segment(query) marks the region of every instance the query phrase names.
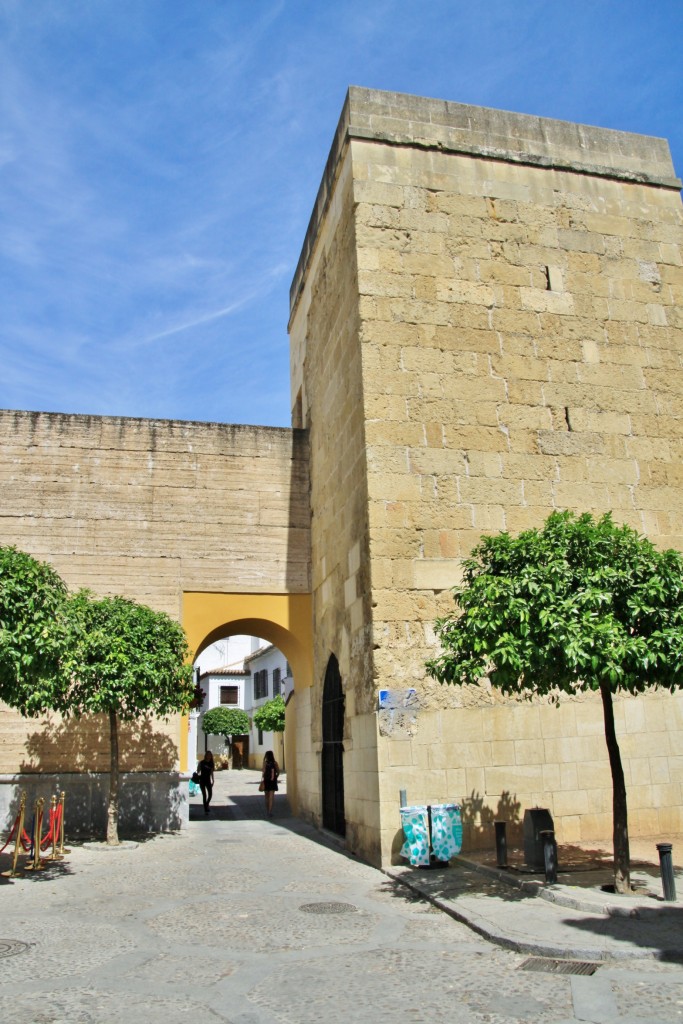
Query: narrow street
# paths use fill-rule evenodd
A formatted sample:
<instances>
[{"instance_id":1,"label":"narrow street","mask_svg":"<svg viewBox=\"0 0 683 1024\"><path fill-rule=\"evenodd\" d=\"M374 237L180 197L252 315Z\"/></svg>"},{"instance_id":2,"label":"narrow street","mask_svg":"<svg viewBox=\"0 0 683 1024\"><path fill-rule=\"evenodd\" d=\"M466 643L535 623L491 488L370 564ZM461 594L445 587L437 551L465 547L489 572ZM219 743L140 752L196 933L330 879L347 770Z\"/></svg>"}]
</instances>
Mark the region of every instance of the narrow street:
<instances>
[{"instance_id":1,"label":"narrow street","mask_svg":"<svg viewBox=\"0 0 683 1024\"><path fill-rule=\"evenodd\" d=\"M350 857L316 831L289 816L284 793L277 794L274 819L266 819L256 771L217 773L212 814L204 816L200 798L194 798L189 831L160 836L114 852L75 843L68 859L39 873L1 882L0 950L4 956L0 988L0 1019L5 1024L110 1024L139 1020L149 1024L190 1022L237 1024L355 1024L362 1021L497 1024L525 1021L571 1024L578 1021L668 1024L683 1019L683 972L680 965L633 959L601 966L592 976L553 975L523 968L529 957L495 946L378 871Z\"/></svg>"}]
</instances>

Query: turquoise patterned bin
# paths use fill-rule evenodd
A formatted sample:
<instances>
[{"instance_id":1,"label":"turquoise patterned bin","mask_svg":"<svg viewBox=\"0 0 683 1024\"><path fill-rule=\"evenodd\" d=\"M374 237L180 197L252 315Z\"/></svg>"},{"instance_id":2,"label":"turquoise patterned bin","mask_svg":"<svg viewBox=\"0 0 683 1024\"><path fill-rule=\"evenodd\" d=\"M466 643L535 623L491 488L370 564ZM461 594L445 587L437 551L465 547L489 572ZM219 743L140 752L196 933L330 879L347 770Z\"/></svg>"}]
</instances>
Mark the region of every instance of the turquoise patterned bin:
<instances>
[{"instance_id":1,"label":"turquoise patterned bin","mask_svg":"<svg viewBox=\"0 0 683 1024\"><path fill-rule=\"evenodd\" d=\"M407 858L412 866L429 867L432 853L436 861L447 862L462 850L462 823L460 806L456 804L442 804L440 805L418 805L400 808L400 815L405 841L400 852L401 856Z\"/></svg>"}]
</instances>

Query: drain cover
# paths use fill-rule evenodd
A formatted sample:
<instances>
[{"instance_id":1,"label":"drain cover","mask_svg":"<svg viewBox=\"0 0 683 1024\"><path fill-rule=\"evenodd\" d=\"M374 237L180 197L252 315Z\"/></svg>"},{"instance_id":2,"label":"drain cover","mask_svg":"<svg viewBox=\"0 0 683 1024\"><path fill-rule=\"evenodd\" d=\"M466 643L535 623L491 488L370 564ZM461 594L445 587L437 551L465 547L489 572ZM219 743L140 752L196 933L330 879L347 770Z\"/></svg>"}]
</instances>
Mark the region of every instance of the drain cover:
<instances>
[{"instance_id":1,"label":"drain cover","mask_svg":"<svg viewBox=\"0 0 683 1024\"><path fill-rule=\"evenodd\" d=\"M16 940L0 940L0 958L12 956L29 950L29 945L23 942Z\"/></svg>"},{"instance_id":2,"label":"drain cover","mask_svg":"<svg viewBox=\"0 0 683 1024\"><path fill-rule=\"evenodd\" d=\"M301 905L299 909L303 912L315 914L340 914L356 912L357 908L351 904L342 902L329 901L327 902L318 902Z\"/></svg>"},{"instance_id":3,"label":"drain cover","mask_svg":"<svg viewBox=\"0 0 683 1024\"><path fill-rule=\"evenodd\" d=\"M598 962L585 962L535 957L531 957L519 966L521 970L567 975L593 975L602 964Z\"/></svg>"}]
</instances>

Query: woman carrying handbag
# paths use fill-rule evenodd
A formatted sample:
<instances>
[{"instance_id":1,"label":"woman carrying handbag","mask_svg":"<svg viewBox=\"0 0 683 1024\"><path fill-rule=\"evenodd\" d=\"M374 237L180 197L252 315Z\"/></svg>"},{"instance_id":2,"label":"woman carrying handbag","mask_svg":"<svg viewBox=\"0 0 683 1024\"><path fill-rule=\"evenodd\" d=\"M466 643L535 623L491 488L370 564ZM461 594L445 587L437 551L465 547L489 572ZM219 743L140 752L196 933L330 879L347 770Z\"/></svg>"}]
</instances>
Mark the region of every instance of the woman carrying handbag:
<instances>
[{"instance_id":1,"label":"woman carrying handbag","mask_svg":"<svg viewBox=\"0 0 683 1024\"><path fill-rule=\"evenodd\" d=\"M272 816L273 812L273 806L274 794L278 789L278 779L280 772L279 766L275 759L272 751L267 751L264 757L261 782L258 789L264 793L267 816Z\"/></svg>"}]
</instances>

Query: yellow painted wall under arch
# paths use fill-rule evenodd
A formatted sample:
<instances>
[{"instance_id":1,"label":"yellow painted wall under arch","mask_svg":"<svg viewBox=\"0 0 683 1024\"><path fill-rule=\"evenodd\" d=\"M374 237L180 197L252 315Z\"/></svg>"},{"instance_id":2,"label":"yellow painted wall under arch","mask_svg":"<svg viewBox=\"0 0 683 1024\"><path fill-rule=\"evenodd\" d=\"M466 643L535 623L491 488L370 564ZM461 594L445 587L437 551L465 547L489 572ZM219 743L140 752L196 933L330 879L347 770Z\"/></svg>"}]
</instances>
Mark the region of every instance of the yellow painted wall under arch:
<instances>
[{"instance_id":1,"label":"yellow painted wall under arch","mask_svg":"<svg viewBox=\"0 0 683 1024\"><path fill-rule=\"evenodd\" d=\"M182 604L182 622L194 658L213 642L231 635L241 634L261 637L276 646L286 657L292 670L295 690L287 704L285 742L286 763L289 767L287 793L292 810L296 813L298 805L296 778L296 693L312 685L313 674L312 598L310 594L276 594L193 592L184 592ZM180 747L180 770L188 769L188 720L186 716L181 724Z\"/></svg>"}]
</instances>

